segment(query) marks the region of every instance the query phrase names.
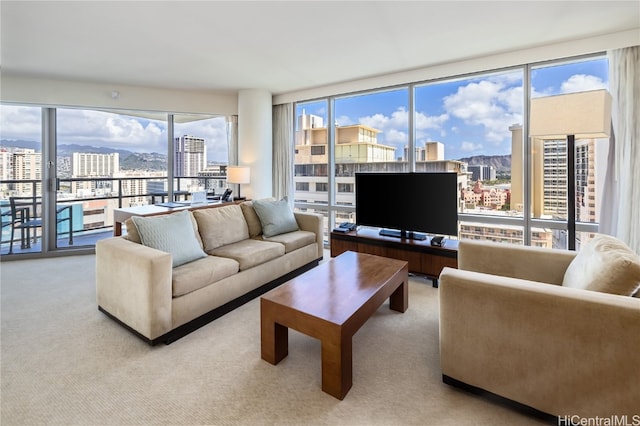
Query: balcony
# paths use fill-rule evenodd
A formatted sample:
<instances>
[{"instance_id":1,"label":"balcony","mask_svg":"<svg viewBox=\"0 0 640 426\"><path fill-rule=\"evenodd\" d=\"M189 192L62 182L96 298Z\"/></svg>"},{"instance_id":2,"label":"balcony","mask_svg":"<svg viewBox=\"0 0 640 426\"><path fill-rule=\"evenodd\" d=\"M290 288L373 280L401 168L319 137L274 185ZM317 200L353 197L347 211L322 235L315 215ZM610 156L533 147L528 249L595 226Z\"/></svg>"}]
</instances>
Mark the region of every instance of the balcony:
<instances>
[{"instance_id":1,"label":"balcony","mask_svg":"<svg viewBox=\"0 0 640 426\"><path fill-rule=\"evenodd\" d=\"M59 179L57 183L57 205L71 205L70 213L73 217L72 225L73 243L69 242L69 223L58 223L56 249L82 248L93 247L98 240L113 236L113 210L119 208L146 205L167 201L167 177L77 178ZM37 197L41 196L42 181L38 180L0 180L0 211L2 215L2 229L0 245L0 256L9 255L11 242L11 216L10 197L15 196ZM205 189L209 195L218 194L226 187L226 175L218 176L174 177L174 200L189 198L189 189L193 184ZM30 238L23 238L19 229L15 229L12 254L37 253L42 251L42 227L31 230Z\"/></svg>"}]
</instances>

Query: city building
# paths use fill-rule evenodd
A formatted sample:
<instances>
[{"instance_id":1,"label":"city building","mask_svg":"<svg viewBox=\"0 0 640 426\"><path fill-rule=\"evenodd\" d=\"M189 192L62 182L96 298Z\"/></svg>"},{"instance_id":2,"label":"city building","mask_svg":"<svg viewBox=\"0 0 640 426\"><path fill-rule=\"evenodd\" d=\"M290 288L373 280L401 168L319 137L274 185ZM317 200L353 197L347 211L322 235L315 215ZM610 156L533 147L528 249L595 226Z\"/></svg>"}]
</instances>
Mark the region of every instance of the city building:
<instances>
[{"instance_id":1,"label":"city building","mask_svg":"<svg viewBox=\"0 0 640 426\"><path fill-rule=\"evenodd\" d=\"M336 184L336 205L355 207L355 174L367 172L408 172L408 163L406 158L395 158L395 147L377 143L377 135L380 131L371 127L360 125L336 126L335 164ZM322 118L314 115L304 114L296 119L299 127L296 132L295 161L295 201L302 203L328 204L328 181L327 170L329 158L327 152L328 129L324 127ZM444 144L437 142L428 142L416 152L422 160L416 162L416 172L458 172L459 188L467 187L467 179L466 164L458 161L444 159ZM354 212L341 211L336 214L336 222L354 222ZM382 193L381 200L386 196Z\"/></svg>"},{"instance_id":2,"label":"city building","mask_svg":"<svg viewBox=\"0 0 640 426\"><path fill-rule=\"evenodd\" d=\"M205 139L198 137L186 135L175 138L174 145L175 149L174 156L174 170L175 176L182 176L189 177L196 176L202 170L206 169L207 165L206 148Z\"/></svg>"},{"instance_id":3,"label":"city building","mask_svg":"<svg viewBox=\"0 0 640 426\"><path fill-rule=\"evenodd\" d=\"M119 153L110 153L106 154L98 153L72 152L71 163L72 177L111 177L119 172Z\"/></svg>"},{"instance_id":4,"label":"city building","mask_svg":"<svg viewBox=\"0 0 640 426\"><path fill-rule=\"evenodd\" d=\"M471 175L471 181L492 181L496 180L496 171L493 166L479 165L468 165L467 168Z\"/></svg>"},{"instance_id":5,"label":"city building","mask_svg":"<svg viewBox=\"0 0 640 426\"><path fill-rule=\"evenodd\" d=\"M29 196L35 194L39 194L41 190L41 185L40 181L42 176L41 152L37 152L33 149L21 149L3 149L0 153L0 171L2 179L11 180L38 181L37 183L27 182L16 182L6 185L6 194L1 194L5 196Z\"/></svg>"}]
</instances>

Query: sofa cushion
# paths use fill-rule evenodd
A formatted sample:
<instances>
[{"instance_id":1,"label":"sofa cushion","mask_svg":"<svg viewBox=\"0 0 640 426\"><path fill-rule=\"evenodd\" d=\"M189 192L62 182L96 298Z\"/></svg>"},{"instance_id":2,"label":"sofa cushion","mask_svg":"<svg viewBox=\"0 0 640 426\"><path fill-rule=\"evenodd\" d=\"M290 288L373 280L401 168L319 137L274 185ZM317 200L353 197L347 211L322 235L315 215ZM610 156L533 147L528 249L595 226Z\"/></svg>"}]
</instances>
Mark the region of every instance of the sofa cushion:
<instances>
[{"instance_id":1,"label":"sofa cushion","mask_svg":"<svg viewBox=\"0 0 640 426\"><path fill-rule=\"evenodd\" d=\"M200 209L194 211L194 216L197 222L199 232L202 239L204 250L208 253L215 249L224 245L231 244L249 238L249 234L248 227L240 206L235 204L221 207Z\"/></svg>"},{"instance_id":2,"label":"sofa cushion","mask_svg":"<svg viewBox=\"0 0 640 426\"><path fill-rule=\"evenodd\" d=\"M289 205L286 197L278 201L263 199L253 201L253 206L262 226L262 233L266 238L285 233L300 230L292 210Z\"/></svg>"},{"instance_id":3,"label":"sofa cushion","mask_svg":"<svg viewBox=\"0 0 640 426\"><path fill-rule=\"evenodd\" d=\"M283 244L285 247L285 252L288 253L305 246L315 243L316 237L315 233L309 231L305 231L299 230L300 231L295 231L277 235L272 237L264 238L265 241L275 242Z\"/></svg>"},{"instance_id":4,"label":"sofa cushion","mask_svg":"<svg viewBox=\"0 0 640 426\"><path fill-rule=\"evenodd\" d=\"M631 296L640 286L640 257L621 241L608 235L598 234L592 240L585 244L566 270L563 282L563 286L622 295Z\"/></svg>"},{"instance_id":5,"label":"sofa cushion","mask_svg":"<svg viewBox=\"0 0 640 426\"><path fill-rule=\"evenodd\" d=\"M239 264L234 259L212 256L206 256L206 257L187 264L174 268L172 274L172 293L173 297L181 296L204 287L229 276L236 274L239 270Z\"/></svg>"},{"instance_id":6,"label":"sofa cushion","mask_svg":"<svg viewBox=\"0 0 640 426\"><path fill-rule=\"evenodd\" d=\"M189 210L181 212L160 216L147 217L133 216L132 220L135 225L141 241L143 245L172 254L172 267L176 267L206 256L199 244L194 231Z\"/></svg>"},{"instance_id":7,"label":"sofa cushion","mask_svg":"<svg viewBox=\"0 0 640 426\"><path fill-rule=\"evenodd\" d=\"M285 254L285 248L283 244L253 239L247 239L242 241L217 248L209 252L212 255L233 259L238 262L240 271L245 270L281 256Z\"/></svg>"}]
</instances>

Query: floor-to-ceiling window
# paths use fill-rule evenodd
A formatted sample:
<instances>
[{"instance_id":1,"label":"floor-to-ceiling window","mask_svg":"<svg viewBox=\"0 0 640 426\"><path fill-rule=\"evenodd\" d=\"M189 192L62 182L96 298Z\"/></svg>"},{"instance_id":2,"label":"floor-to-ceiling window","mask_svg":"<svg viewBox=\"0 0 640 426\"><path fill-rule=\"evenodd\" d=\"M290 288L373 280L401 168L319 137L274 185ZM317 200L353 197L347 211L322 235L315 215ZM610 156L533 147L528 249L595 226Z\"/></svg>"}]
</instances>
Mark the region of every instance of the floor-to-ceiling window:
<instances>
[{"instance_id":1,"label":"floor-to-ceiling window","mask_svg":"<svg viewBox=\"0 0 640 426\"><path fill-rule=\"evenodd\" d=\"M42 108L28 106L0 105L0 207L2 226L0 253L5 254L26 250L40 252L42 247L38 239L43 230L39 227L28 228L15 226L26 220L27 214L34 215L33 207L28 206L29 198L33 199L35 205L37 197L41 202L42 192ZM35 206L36 212L41 209L41 204ZM11 200L15 201L13 211L11 205Z\"/></svg>"},{"instance_id":2,"label":"floor-to-ceiling window","mask_svg":"<svg viewBox=\"0 0 640 426\"><path fill-rule=\"evenodd\" d=\"M57 108L56 113L56 155L57 187L56 194L58 202L72 206L73 219L74 247L93 246L96 240L110 236L113 225L113 210L119 208L151 204L150 194L165 189L167 178L167 122L165 114L140 114L124 111L102 111L74 108ZM59 244L66 241L59 239Z\"/></svg>"},{"instance_id":3,"label":"floor-to-ceiling window","mask_svg":"<svg viewBox=\"0 0 640 426\"><path fill-rule=\"evenodd\" d=\"M296 205L300 206L312 200L300 194L312 193L316 196L327 189L330 193L313 202L327 203L328 227L343 221L354 221L355 209L347 195L353 191L348 182L354 168L372 169L385 164L386 170L423 172L436 171L457 171L460 197L459 233L452 238L470 238L554 248L567 248L567 200L570 195L576 198L577 246L597 229L600 194L608 140L577 140L575 156L575 194L567 194L566 142L561 139L539 141L528 136L529 102L539 96L599 89L607 86L607 61L603 54L586 58L527 65L484 73L411 83L405 88L392 88L330 97L296 104L297 134L304 133L301 118L316 106L322 113L314 131L322 134L321 147L316 148L315 155L324 156L332 152L334 157L319 157L327 175L314 185L305 176L311 169L312 145L307 138L306 157L299 156L300 146L296 145ZM386 160L364 147L374 144L378 155L387 148L394 151L394 158ZM357 129L357 139L342 137L351 129Z\"/></svg>"},{"instance_id":4,"label":"floor-to-ceiling window","mask_svg":"<svg viewBox=\"0 0 640 426\"><path fill-rule=\"evenodd\" d=\"M608 138L576 138L573 153L573 192L569 192L570 185L568 161L569 155L566 135L559 137L548 137L532 135L529 154L531 159L531 198L530 215L534 222L531 230L532 236L541 229L546 229L551 236L553 248L569 248L570 242L578 248L580 244L588 241L597 229L609 144ZM530 93L532 102L544 98L561 101L564 95L591 92L608 88L608 62L605 56L567 61L558 61L532 66ZM568 123L576 121L572 117L585 115L593 107L588 103L577 105L574 110L561 110L557 119ZM575 205L571 216L577 222L578 233L570 240L567 228L567 221L571 218L568 212L572 197ZM536 128L544 127L545 123L536 124ZM575 128L573 132L580 133L581 128ZM538 117L532 116L532 121Z\"/></svg>"},{"instance_id":5,"label":"floor-to-ceiling window","mask_svg":"<svg viewBox=\"0 0 640 426\"><path fill-rule=\"evenodd\" d=\"M175 181L174 189L178 194L186 192L205 191L211 195L220 194L226 187L226 167L228 163L228 149L226 119L222 116L212 116L177 114L173 116L174 128L173 156Z\"/></svg>"},{"instance_id":6,"label":"floor-to-ceiling window","mask_svg":"<svg viewBox=\"0 0 640 426\"><path fill-rule=\"evenodd\" d=\"M294 180L295 189L294 200L297 210L319 213L325 217L325 239L327 238L329 195L330 180L334 178L329 173L329 150L333 147L329 146L329 132L333 130L328 124L329 104L326 100L301 103L296 104L295 115Z\"/></svg>"},{"instance_id":7,"label":"floor-to-ceiling window","mask_svg":"<svg viewBox=\"0 0 640 426\"><path fill-rule=\"evenodd\" d=\"M113 209L139 206L166 201L170 194L175 198L189 198L191 191L206 189L211 194L224 186L228 153L225 118L202 115L177 115L160 112L122 111L101 111L77 108L48 108L2 105L2 148L0 152L0 203L2 214L2 254L38 253L43 251L91 249L97 240L113 235ZM18 223L21 219L12 220L10 201L18 196L45 199L48 193L53 201L49 222L55 230L47 243L46 219L41 221L43 226L30 229L28 236ZM11 230L15 239L11 245Z\"/></svg>"},{"instance_id":8,"label":"floor-to-ceiling window","mask_svg":"<svg viewBox=\"0 0 640 426\"><path fill-rule=\"evenodd\" d=\"M416 159L416 171L458 171L458 180L460 212L464 217L459 224L459 238L480 239L522 244L524 240L523 211L522 201L514 201L514 182L516 187L522 182L523 170L523 140L522 133L524 98L523 91L523 68L518 68L499 72L476 74L461 78L444 79L415 86L415 126L417 149L421 149L423 140L425 154Z\"/></svg>"},{"instance_id":9,"label":"floor-to-ceiling window","mask_svg":"<svg viewBox=\"0 0 640 426\"><path fill-rule=\"evenodd\" d=\"M355 202L355 173L382 172L409 172L409 91L406 87L335 98L335 124L334 167L335 183L333 187L335 195L334 223L355 222L354 210ZM383 193L380 202L385 202Z\"/></svg>"}]
</instances>

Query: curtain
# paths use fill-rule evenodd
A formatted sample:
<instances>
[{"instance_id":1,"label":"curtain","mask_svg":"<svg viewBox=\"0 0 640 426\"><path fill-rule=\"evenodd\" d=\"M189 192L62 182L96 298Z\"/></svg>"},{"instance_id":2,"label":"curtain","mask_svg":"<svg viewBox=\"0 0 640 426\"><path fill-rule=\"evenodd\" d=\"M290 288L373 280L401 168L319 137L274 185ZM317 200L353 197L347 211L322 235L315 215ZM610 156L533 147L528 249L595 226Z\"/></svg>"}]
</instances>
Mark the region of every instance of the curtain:
<instances>
[{"instance_id":1,"label":"curtain","mask_svg":"<svg viewBox=\"0 0 640 426\"><path fill-rule=\"evenodd\" d=\"M613 136L609 154L610 158L605 183L600 230L620 239L636 252L640 254L640 110L640 46L613 50L608 53L610 71L609 74L612 99L612 120Z\"/></svg>"},{"instance_id":2,"label":"curtain","mask_svg":"<svg viewBox=\"0 0 640 426\"><path fill-rule=\"evenodd\" d=\"M287 104L277 105L273 107L273 194L276 199L280 199L287 196L290 206L293 207L294 199L293 195L294 191L293 183L294 165L293 161L294 141L293 116L293 104L289 103Z\"/></svg>"}]
</instances>

